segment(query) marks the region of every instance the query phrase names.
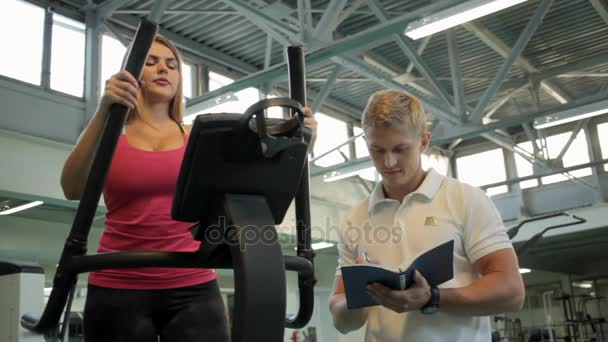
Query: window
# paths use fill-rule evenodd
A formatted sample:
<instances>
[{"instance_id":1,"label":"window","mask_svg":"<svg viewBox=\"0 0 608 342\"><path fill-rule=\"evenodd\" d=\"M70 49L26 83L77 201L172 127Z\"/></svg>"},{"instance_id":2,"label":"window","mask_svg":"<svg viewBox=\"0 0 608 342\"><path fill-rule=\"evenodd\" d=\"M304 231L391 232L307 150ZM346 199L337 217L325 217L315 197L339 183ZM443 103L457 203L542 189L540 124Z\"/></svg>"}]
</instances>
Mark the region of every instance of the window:
<instances>
[{"instance_id":1,"label":"window","mask_svg":"<svg viewBox=\"0 0 608 342\"><path fill-rule=\"evenodd\" d=\"M598 137L600 145L602 159L608 159L608 122L597 125L597 129ZM604 170L608 172L608 164L604 164Z\"/></svg>"},{"instance_id":2,"label":"window","mask_svg":"<svg viewBox=\"0 0 608 342\"><path fill-rule=\"evenodd\" d=\"M514 152L517 173L518 177L524 177L533 175L533 164L518 154ZM538 179L531 179L524 181L520 182L520 188L523 189L534 187L539 185ZM529 141L517 144L517 146L526 151L532 154L533 150L532 143Z\"/></svg>"},{"instance_id":3,"label":"window","mask_svg":"<svg viewBox=\"0 0 608 342\"><path fill-rule=\"evenodd\" d=\"M338 145L345 142L348 138L346 123L342 121L321 113L316 113L315 117L318 123L317 138L314 148L314 155L318 156L334 148ZM315 164L319 166L325 167L345 162L349 157L349 150L348 145L346 145L315 161ZM340 152L342 152L346 157L342 156Z\"/></svg>"},{"instance_id":4,"label":"window","mask_svg":"<svg viewBox=\"0 0 608 342\"><path fill-rule=\"evenodd\" d=\"M501 148L461 157L456 159L456 165L458 173L458 178L462 181L477 187L506 180L506 175L503 152ZM495 195L509 191L506 185L490 188L485 191L490 195Z\"/></svg>"},{"instance_id":5,"label":"window","mask_svg":"<svg viewBox=\"0 0 608 342\"><path fill-rule=\"evenodd\" d=\"M369 152L364 136L361 136L355 140L355 144L356 156L358 158L366 157L369 156ZM356 136L362 133L363 132L362 128L356 127L354 127L353 130L354 135Z\"/></svg>"},{"instance_id":6,"label":"window","mask_svg":"<svg viewBox=\"0 0 608 342\"><path fill-rule=\"evenodd\" d=\"M586 163L588 163L590 160L587 148L585 133L581 130L563 157L563 163L564 167L568 167ZM549 158L556 158L572 134L569 132L564 133L547 137L547 145L549 156ZM557 174L552 176L542 177L542 184L549 184L566 180L569 178L561 174ZM575 177L582 177L591 175L591 168L585 168L579 170L571 171L570 174Z\"/></svg>"},{"instance_id":7,"label":"window","mask_svg":"<svg viewBox=\"0 0 608 342\"><path fill-rule=\"evenodd\" d=\"M101 60L100 83L100 95L103 94L105 87L105 82L118 72L119 72L122 66L122 62L126 52L126 48L116 39L108 35L102 35L101 50Z\"/></svg>"},{"instance_id":8,"label":"window","mask_svg":"<svg viewBox=\"0 0 608 342\"><path fill-rule=\"evenodd\" d=\"M185 117L184 120L189 125L196 116L196 115L204 113L242 113L250 106L259 101L259 92L257 88L251 87L229 95L228 100L223 96L224 101L212 107L206 109L198 113ZM226 76L213 72L209 72L209 90L212 91L234 82L234 80Z\"/></svg>"},{"instance_id":9,"label":"window","mask_svg":"<svg viewBox=\"0 0 608 342\"><path fill-rule=\"evenodd\" d=\"M85 25L81 23L54 13L53 18L52 45L51 54L51 72L50 85L52 89L80 97L83 97L84 81L85 41Z\"/></svg>"},{"instance_id":10,"label":"window","mask_svg":"<svg viewBox=\"0 0 608 342\"><path fill-rule=\"evenodd\" d=\"M563 166L568 167L586 163L590 161L589 155L587 149L585 133L581 130L563 157ZM558 157L571 135L571 132L567 132L547 137L546 140L549 158L554 158ZM521 177L533 174L533 165L522 157L516 154L515 159L518 175ZM568 178L561 174L557 174L541 178L542 184L549 184L567 180ZM579 170L571 171L570 174L576 177L583 177L591 174L591 168L585 168ZM534 179L526 181L520 183L522 189L537 186L539 181ZM532 154L533 152L532 144L530 141L518 144L518 146Z\"/></svg>"},{"instance_id":11,"label":"window","mask_svg":"<svg viewBox=\"0 0 608 342\"><path fill-rule=\"evenodd\" d=\"M422 154L421 159L422 168L425 170L432 168L440 174L444 175L448 175L449 158L443 156L437 153L433 153L429 154L425 153L426 154Z\"/></svg>"},{"instance_id":12,"label":"window","mask_svg":"<svg viewBox=\"0 0 608 342\"><path fill-rule=\"evenodd\" d=\"M191 98L193 93L193 85L192 72L193 74L192 66L186 63L182 63L181 67L182 73L182 78L183 94L185 98Z\"/></svg>"},{"instance_id":13,"label":"window","mask_svg":"<svg viewBox=\"0 0 608 342\"><path fill-rule=\"evenodd\" d=\"M267 110L267 117L272 118L283 119L283 108L281 107L272 107ZM267 96L268 99L274 98L278 97L269 93Z\"/></svg>"},{"instance_id":14,"label":"window","mask_svg":"<svg viewBox=\"0 0 608 342\"><path fill-rule=\"evenodd\" d=\"M0 53L0 74L16 79L33 84L40 85L41 79L43 44L44 22L45 13L43 9L20 0L3 0L0 15L0 42L4 48L2 53Z\"/></svg>"}]
</instances>

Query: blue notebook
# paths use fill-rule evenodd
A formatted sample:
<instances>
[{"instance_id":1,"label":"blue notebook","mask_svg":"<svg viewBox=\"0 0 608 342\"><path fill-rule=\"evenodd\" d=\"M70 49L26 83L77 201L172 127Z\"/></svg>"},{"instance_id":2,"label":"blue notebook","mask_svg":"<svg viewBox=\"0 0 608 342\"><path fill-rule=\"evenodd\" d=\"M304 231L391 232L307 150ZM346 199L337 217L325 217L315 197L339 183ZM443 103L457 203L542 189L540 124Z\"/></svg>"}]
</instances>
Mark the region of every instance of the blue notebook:
<instances>
[{"instance_id":1,"label":"blue notebook","mask_svg":"<svg viewBox=\"0 0 608 342\"><path fill-rule=\"evenodd\" d=\"M414 270L418 270L431 286L437 286L453 278L453 255L454 241L450 240L422 254L414 260L406 270L402 271L390 270L378 265L368 264L364 264L345 266L341 268L348 308L353 309L376 305L378 304L367 294L367 285L373 283L379 283L391 288L404 290L410 287L414 282Z\"/></svg>"}]
</instances>

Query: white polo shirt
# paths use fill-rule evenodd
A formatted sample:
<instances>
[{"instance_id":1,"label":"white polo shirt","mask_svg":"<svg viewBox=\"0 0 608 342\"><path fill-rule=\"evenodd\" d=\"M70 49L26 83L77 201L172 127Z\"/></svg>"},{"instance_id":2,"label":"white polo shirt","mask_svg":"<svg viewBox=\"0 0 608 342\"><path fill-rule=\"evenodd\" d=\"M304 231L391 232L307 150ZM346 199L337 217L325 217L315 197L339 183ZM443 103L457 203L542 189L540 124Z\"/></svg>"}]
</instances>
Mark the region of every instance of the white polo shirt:
<instances>
[{"instance_id":1,"label":"white polo shirt","mask_svg":"<svg viewBox=\"0 0 608 342\"><path fill-rule=\"evenodd\" d=\"M443 288L455 288L467 286L479 277L473 266L473 262L489 253L512 246L501 218L495 206L482 190L441 175L431 168L423 182L417 190L407 195L401 202L385 198L381 183L377 184L367 201L353 207L343 220L340 235L338 266L336 275L341 275L340 266L355 264L355 258L366 252L371 262L394 269L409 265L417 256L446 241L454 239L454 278L438 287ZM370 311L367 323L366 342L386 341L429 342L435 341L466 342L486 342L491 340L491 330L489 317L475 317L450 314L440 311L431 315L424 315L417 311L400 314L380 306L373 306Z\"/></svg>"}]
</instances>

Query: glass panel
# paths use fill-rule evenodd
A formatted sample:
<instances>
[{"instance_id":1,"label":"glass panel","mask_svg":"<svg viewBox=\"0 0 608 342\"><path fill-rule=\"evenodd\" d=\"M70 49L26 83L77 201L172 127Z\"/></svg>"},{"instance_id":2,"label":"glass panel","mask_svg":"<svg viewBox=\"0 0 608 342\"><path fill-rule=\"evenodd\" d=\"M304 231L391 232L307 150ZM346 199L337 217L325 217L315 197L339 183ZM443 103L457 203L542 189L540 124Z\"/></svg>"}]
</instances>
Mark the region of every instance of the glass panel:
<instances>
[{"instance_id":1,"label":"glass panel","mask_svg":"<svg viewBox=\"0 0 608 342\"><path fill-rule=\"evenodd\" d=\"M432 154L422 154L421 159L422 168L425 170L432 168L440 174L447 175L448 171L449 160L447 157L434 153Z\"/></svg>"},{"instance_id":2,"label":"glass panel","mask_svg":"<svg viewBox=\"0 0 608 342\"><path fill-rule=\"evenodd\" d=\"M523 177L533 175L533 164L516 153L514 153L517 172L518 177ZM526 181L520 182L520 188L523 189L534 187L539 185L538 179L532 179ZM532 143L529 141L521 143L520 142L517 146L525 150L530 153L533 153Z\"/></svg>"},{"instance_id":3,"label":"glass panel","mask_svg":"<svg viewBox=\"0 0 608 342\"><path fill-rule=\"evenodd\" d=\"M488 184L499 182L506 180L506 174L504 162L504 158L502 149L494 149L488 151L457 158L456 163L458 178L464 182L477 187ZM507 185L486 189L487 195L493 195L503 193L508 191ZM493 167L488 167L490 165Z\"/></svg>"},{"instance_id":4,"label":"glass panel","mask_svg":"<svg viewBox=\"0 0 608 342\"><path fill-rule=\"evenodd\" d=\"M119 41L112 37L104 34L102 37L101 48L101 60L100 83L100 95L103 94L105 87L105 82L109 79L121 69L123 59L126 52L126 49Z\"/></svg>"},{"instance_id":5,"label":"glass panel","mask_svg":"<svg viewBox=\"0 0 608 342\"><path fill-rule=\"evenodd\" d=\"M314 149L314 155L318 156L334 148L338 145L345 142L348 138L347 132L346 123L342 121L318 112L315 116L318 123L317 140ZM337 150L316 161L315 164L319 166L325 167L345 162L349 155L348 146L346 145L339 149L347 158L343 157Z\"/></svg>"},{"instance_id":6,"label":"glass panel","mask_svg":"<svg viewBox=\"0 0 608 342\"><path fill-rule=\"evenodd\" d=\"M85 26L84 24L56 14L53 14L53 31L51 55L51 72L50 85L52 89L80 97L83 97L84 85L85 43Z\"/></svg>"},{"instance_id":7,"label":"glass panel","mask_svg":"<svg viewBox=\"0 0 608 342\"><path fill-rule=\"evenodd\" d=\"M588 163L590 160L587 148L585 132L581 130L563 157L563 163L564 167L568 167L586 163ZM547 146L550 158L556 158L564 147L571 134L570 132L560 134L551 136L547 138ZM544 177L542 177L542 184L549 184L566 180L569 179L565 176L560 174ZM591 168L585 168L578 170L572 171L569 173L575 177L583 177L591 175Z\"/></svg>"},{"instance_id":8,"label":"glass panel","mask_svg":"<svg viewBox=\"0 0 608 342\"><path fill-rule=\"evenodd\" d=\"M185 98L191 98L192 96L193 85L192 76L192 66L186 63L182 63L182 73L183 77L182 81L183 89L183 94Z\"/></svg>"},{"instance_id":9,"label":"glass panel","mask_svg":"<svg viewBox=\"0 0 608 342\"><path fill-rule=\"evenodd\" d=\"M267 117L272 118L283 119L283 108L281 107L272 107L267 110ZM270 94L266 97L269 99L276 98L277 96Z\"/></svg>"},{"instance_id":10,"label":"glass panel","mask_svg":"<svg viewBox=\"0 0 608 342\"><path fill-rule=\"evenodd\" d=\"M251 87L235 93L232 97L235 100L228 101L206 109L198 113L189 116L184 119L184 122L190 124L196 115L206 113L242 113L251 105L259 101L259 92L257 88ZM234 80L226 76L213 72L209 72L209 90L212 91L234 82Z\"/></svg>"},{"instance_id":11,"label":"glass panel","mask_svg":"<svg viewBox=\"0 0 608 342\"><path fill-rule=\"evenodd\" d=\"M43 9L20 0L3 0L0 12L0 43L4 48L2 53L0 53L0 74L19 80L33 84L40 85L41 77L43 46L44 20L45 14Z\"/></svg>"},{"instance_id":12,"label":"glass panel","mask_svg":"<svg viewBox=\"0 0 608 342\"><path fill-rule=\"evenodd\" d=\"M608 122L600 124L597 127L598 137L600 144L601 153L602 159L608 159ZM604 164L604 170L608 172L608 164Z\"/></svg>"},{"instance_id":13,"label":"glass panel","mask_svg":"<svg viewBox=\"0 0 608 342\"><path fill-rule=\"evenodd\" d=\"M356 156L358 158L369 156L369 151L363 135L355 140ZM354 133L355 137L363 132L362 128L356 127L353 128Z\"/></svg>"}]
</instances>

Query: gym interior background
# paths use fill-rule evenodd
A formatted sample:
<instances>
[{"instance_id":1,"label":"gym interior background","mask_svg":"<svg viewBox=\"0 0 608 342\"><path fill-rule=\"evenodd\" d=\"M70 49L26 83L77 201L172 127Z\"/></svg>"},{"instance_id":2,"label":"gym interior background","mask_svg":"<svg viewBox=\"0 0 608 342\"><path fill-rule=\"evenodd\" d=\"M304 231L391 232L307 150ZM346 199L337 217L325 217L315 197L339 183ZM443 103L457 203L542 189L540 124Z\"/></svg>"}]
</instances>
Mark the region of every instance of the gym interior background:
<instances>
[{"instance_id":1,"label":"gym interior background","mask_svg":"<svg viewBox=\"0 0 608 342\"><path fill-rule=\"evenodd\" d=\"M604 0L530 0L415 40L408 35L427 18L439 18L485 1L451 0L170 0L161 21L161 34L177 44L186 59L183 68L188 121L201 112L240 112L260 98L286 95L286 72L273 72L284 67L285 46L302 44L307 50L307 81L309 101L319 123L319 135L311 162L311 204L314 238L317 243L315 312L309 326L298 333L287 329L284 341L292 341L297 334L300 341L363 341L363 330L342 337L333 327L327 305L336 266L338 218L352 205L366 198L377 179L361 136L359 118L369 96L381 88L399 88L421 97L430 115L433 145L423 159L424 165L485 189L498 207L507 227L514 227L529 218L563 210L585 219L586 223L547 230L538 242L519 253L527 294L522 312L494 317L495 334L505 341L532 341L552 331L556 340L606 341L608 306L608 205L608 81L608 3ZM78 204L65 200L58 181L64 161L96 107L104 81L118 69L139 17L149 14L153 0L2 0L0 4L0 176L0 257L33 261L44 266L48 287ZM513 239L516 247L552 226L573 222L573 217L562 216L525 223ZM86 278L82 276L74 305L72 340L78 340L78 319L86 294ZM294 254L294 213L280 226L285 254ZM101 201L89 240L89 250L94 252L104 223L105 209ZM232 271L218 271L225 301L229 306L233 286ZM296 311L297 280L288 274L288 310ZM8 209L42 200L43 204L5 216ZM285 113L277 109L268 115L282 118Z\"/></svg>"}]
</instances>

